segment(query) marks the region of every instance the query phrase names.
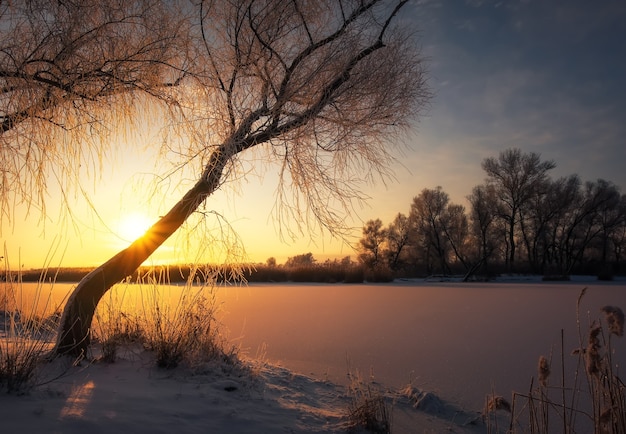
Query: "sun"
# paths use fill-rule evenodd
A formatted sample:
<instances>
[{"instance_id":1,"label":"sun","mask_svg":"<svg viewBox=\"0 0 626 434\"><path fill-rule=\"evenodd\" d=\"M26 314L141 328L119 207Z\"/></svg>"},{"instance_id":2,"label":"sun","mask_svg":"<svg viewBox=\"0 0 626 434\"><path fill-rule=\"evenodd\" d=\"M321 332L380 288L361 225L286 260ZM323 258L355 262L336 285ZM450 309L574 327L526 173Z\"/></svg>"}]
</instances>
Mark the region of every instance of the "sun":
<instances>
[{"instance_id":1,"label":"sun","mask_svg":"<svg viewBox=\"0 0 626 434\"><path fill-rule=\"evenodd\" d=\"M133 213L121 217L118 226L118 236L127 241L132 241L139 238L145 234L146 230L150 227L152 222L145 215L138 213Z\"/></svg>"}]
</instances>

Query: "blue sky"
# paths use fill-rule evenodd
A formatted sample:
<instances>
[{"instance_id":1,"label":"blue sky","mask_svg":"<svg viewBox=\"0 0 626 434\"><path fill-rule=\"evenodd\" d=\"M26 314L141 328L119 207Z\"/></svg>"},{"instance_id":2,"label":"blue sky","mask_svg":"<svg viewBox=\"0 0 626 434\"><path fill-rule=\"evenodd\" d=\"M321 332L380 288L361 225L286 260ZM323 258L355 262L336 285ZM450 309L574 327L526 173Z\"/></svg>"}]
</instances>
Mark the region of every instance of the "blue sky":
<instances>
[{"instance_id":1,"label":"blue sky","mask_svg":"<svg viewBox=\"0 0 626 434\"><path fill-rule=\"evenodd\" d=\"M615 182L626 193L626 28L626 3L622 0L512 0L508 1L470 0L422 0L411 5L410 18L414 18L428 66L431 87L435 95L427 117L422 120L404 160L406 169L398 172L401 190L413 183L414 191L406 203L423 188L441 185L456 202L463 203L473 186L483 181L484 175L479 165L485 157L494 156L506 148L517 147L526 152L539 152L543 158L558 163L551 176L556 177L577 173L584 181L602 178Z\"/></svg>"}]
</instances>

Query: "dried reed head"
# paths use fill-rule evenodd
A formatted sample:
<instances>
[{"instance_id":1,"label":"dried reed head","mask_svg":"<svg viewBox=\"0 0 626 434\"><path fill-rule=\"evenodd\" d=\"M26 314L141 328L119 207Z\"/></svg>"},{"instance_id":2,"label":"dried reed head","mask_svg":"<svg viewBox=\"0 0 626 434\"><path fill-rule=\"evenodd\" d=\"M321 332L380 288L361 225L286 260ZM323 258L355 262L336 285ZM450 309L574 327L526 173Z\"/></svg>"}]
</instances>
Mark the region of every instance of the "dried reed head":
<instances>
[{"instance_id":1,"label":"dried reed head","mask_svg":"<svg viewBox=\"0 0 626 434\"><path fill-rule=\"evenodd\" d=\"M610 333L614 334L621 337L624 333L624 314L620 307L613 306L607 305L602 308L601 311L604 312Z\"/></svg>"},{"instance_id":2,"label":"dried reed head","mask_svg":"<svg viewBox=\"0 0 626 434\"><path fill-rule=\"evenodd\" d=\"M493 412L497 410L504 410L511 413L511 405L504 397L497 395L489 395L488 399L486 404L484 414L488 413Z\"/></svg>"},{"instance_id":3,"label":"dried reed head","mask_svg":"<svg viewBox=\"0 0 626 434\"><path fill-rule=\"evenodd\" d=\"M549 361L546 357L542 355L539 359L538 364L538 376L541 386L547 387L547 383L551 372L550 367Z\"/></svg>"},{"instance_id":4,"label":"dried reed head","mask_svg":"<svg viewBox=\"0 0 626 434\"><path fill-rule=\"evenodd\" d=\"M596 374L600 372L601 362L601 358L599 350L601 346L598 336L602 330L600 325L594 320L590 327L587 347L585 350L585 363L587 374Z\"/></svg>"}]
</instances>

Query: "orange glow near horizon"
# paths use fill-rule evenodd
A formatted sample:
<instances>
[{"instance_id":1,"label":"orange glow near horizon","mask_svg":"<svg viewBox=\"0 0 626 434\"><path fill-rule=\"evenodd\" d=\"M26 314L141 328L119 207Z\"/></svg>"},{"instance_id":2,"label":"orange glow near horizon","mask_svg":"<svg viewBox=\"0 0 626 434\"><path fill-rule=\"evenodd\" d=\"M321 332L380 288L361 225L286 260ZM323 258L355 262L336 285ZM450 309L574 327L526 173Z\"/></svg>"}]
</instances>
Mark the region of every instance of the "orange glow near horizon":
<instances>
[{"instance_id":1,"label":"orange glow near horizon","mask_svg":"<svg viewBox=\"0 0 626 434\"><path fill-rule=\"evenodd\" d=\"M172 193L162 197L146 198L134 183L133 170L140 171L140 166L121 171L120 175L108 177L95 185L88 205L85 198L78 196L69 213L62 208L60 196L52 190L48 202L47 216L43 219L36 213L18 205L11 223L3 223L0 241L7 248L0 255L6 257L10 270L23 269L93 267L100 265L139 238L178 200L177 194ZM279 263L284 263L288 257L312 251L318 261L351 255L356 260L353 250L341 241L324 235L311 238L310 234L304 232L301 238L294 240L282 240L278 229L272 220L272 213L274 189L262 183L245 183L240 192L219 191L207 199L206 205L209 236L205 237L204 229L191 231L198 222L193 222L178 231L158 249L144 264L149 265L180 264L199 262L220 262L224 256L219 250L235 240L232 236L222 247L210 237L218 237L227 225L236 236L243 253L237 257L247 262L264 263L270 257L275 257ZM221 216L218 222L211 212Z\"/></svg>"},{"instance_id":2,"label":"orange glow near horizon","mask_svg":"<svg viewBox=\"0 0 626 434\"><path fill-rule=\"evenodd\" d=\"M152 148L120 144L119 156L106 164L95 180L84 180L84 186L89 186L85 193L60 192L54 180L50 181L45 219L36 211L17 204L10 222L3 221L0 242L7 248L0 255L7 258L11 269L30 269L68 267L94 267L102 264L139 237L182 196L186 188L182 185L162 193L155 193L152 174L167 173L168 163ZM421 170L418 176L398 166L397 178L393 185L364 185L363 192L371 198L363 208L357 207L345 221L353 228L349 242L332 237L326 233L299 227L292 223L295 239L280 237L288 232L274 220L276 186L278 182L278 170L250 154L251 161L265 166L259 171L263 176L254 173L233 184L228 184L207 199L205 221L211 236L206 237L202 230L189 232L197 223L191 223L184 229L178 231L146 261L145 265L177 264L222 261L225 255L219 251L235 240L232 233L222 246L214 240L226 228L237 236L238 249L242 252L237 258L251 263L263 263L272 256L281 264L292 256L311 252L319 262L349 256L356 260L355 246L360 238L363 225L368 219L379 218L387 225L398 212L408 213L411 199L423 188L435 186L433 173ZM63 200L72 199L67 212ZM177 186L178 180L167 178L167 182ZM454 197L454 192L443 186Z\"/></svg>"}]
</instances>

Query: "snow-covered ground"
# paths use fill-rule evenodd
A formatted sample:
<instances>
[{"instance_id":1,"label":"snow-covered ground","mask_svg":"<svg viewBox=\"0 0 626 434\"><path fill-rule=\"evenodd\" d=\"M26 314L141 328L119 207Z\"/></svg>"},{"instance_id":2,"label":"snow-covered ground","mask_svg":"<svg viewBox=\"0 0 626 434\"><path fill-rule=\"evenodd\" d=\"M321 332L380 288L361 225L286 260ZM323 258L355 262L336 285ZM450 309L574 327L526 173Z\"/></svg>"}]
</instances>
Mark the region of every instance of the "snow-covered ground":
<instances>
[{"instance_id":1,"label":"snow-covered ground","mask_svg":"<svg viewBox=\"0 0 626 434\"><path fill-rule=\"evenodd\" d=\"M564 329L566 354L579 345L576 333L576 301L583 286L588 288L581 307L583 321L598 317L600 308L607 304L626 307L626 285L624 281L600 282L580 277L568 282L548 282L511 276L508 282L474 283L403 281L382 285L261 285L221 288L218 297L223 309L222 321L232 339L251 360L249 369L225 369L221 364L194 374L183 368L168 370L155 369L150 353L135 347L126 348L114 364L83 362L81 366L65 367L58 362L45 368L65 373L24 396L0 395L0 419L3 432L105 433L110 432L214 432L219 433L344 432L349 401L347 373L358 370L367 382L372 382L393 404L392 433L486 432L485 425L468 423L477 420L486 395L493 391L508 397L513 390L526 391L540 355L560 355L560 334ZM415 409L415 401L400 393L409 386L434 398ZM620 341L615 354L616 360L626 360L626 345Z\"/></svg>"},{"instance_id":2,"label":"snow-covered ground","mask_svg":"<svg viewBox=\"0 0 626 434\"><path fill-rule=\"evenodd\" d=\"M346 432L346 412L350 401L345 387L299 374L277 366L254 363L250 370L238 368L230 369L218 364L201 373L191 373L185 369L163 370L155 368L151 354L139 348L128 348L115 363L84 363L75 367L61 366L61 360L46 368L63 373L61 377L22 396L0 394L0 425L3 433L151 433L335 433ZM482 426L469 424L476 414L459 412L453 407L438 402L415 409L415 401L390 390L387 395L393 404L393 432L442 432L451 429L459 433L483 432Z\"/></svg>"}]
</instances>

